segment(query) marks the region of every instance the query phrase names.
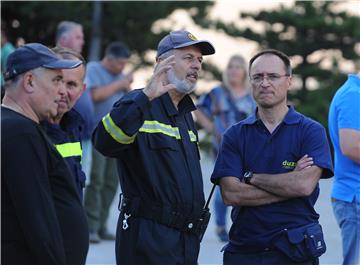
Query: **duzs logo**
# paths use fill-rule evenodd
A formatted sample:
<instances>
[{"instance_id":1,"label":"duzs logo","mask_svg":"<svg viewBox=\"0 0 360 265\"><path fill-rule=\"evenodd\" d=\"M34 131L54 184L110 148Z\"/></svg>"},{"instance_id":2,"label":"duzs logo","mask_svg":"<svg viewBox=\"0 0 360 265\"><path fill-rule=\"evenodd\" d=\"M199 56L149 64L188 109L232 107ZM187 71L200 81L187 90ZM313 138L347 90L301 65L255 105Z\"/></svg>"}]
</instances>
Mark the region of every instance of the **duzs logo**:
<instances>
[{"instance_id":1,"label":"duzs logo","mask_svg":"<svg viewBox=\"0 0 360 265\"><path fill-rule=\"evenodd\" d=\"M282 162L282 167L286 169L294 169L296 166L296 162L293 162L285 160Z\"/></svg>"}]
</instances>

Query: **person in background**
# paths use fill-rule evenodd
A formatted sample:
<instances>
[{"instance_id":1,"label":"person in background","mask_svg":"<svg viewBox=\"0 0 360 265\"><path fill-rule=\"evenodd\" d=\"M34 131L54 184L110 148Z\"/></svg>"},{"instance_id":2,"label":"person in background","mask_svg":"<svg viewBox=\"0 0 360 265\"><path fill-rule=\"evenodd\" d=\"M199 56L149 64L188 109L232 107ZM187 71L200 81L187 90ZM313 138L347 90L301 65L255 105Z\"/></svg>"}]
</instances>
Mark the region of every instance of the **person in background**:
<instances>
[{"instance_id":1,"label":"person in background","mask_svg":"<svg viewBox=\"0 0 360 265\"><path fill-rule=\"evenodd\" d=\"M85 82L91 94L95 109L93 121L96 125L105 115L109 113L115 102L117 101L128 91L133 80L132 75L122 74L130 56L130 52L126 45L120 42L112 42L107 46L104 58L99 62L90 62L87 66L86 77ZM110 240L115 240L115 236L108 231L106 225L110 207L116 193L119 184L116 167L116 162L114 158L106 157L93 148L92 158L93 158L89 184L86 188L85 201L85 207L88 219L90 234L90 243L98 243L101 239Z\"/></svg>"},{"instance_id":2,"label":"person in background","mask_svg":"<svg viewBox=\"0 0 360 265\"><path fill-rule=\"evenodd\" d=\"M220 185L224 204L234 206L231 214L233 223L229 233L229 242L224 248L224 256L223 260L225 265L242 264L267 265L290 264L314 265L319 263L318 257L326 251L322 228L318 222L319 216L314 209L314 205L319 195L319 179L332 177L333 170L329 146L325 130L320 124L295 111L294 107L287 105L287 94L292 82L292 72L289 56L277 50L269 49L258 53L251 58L249 65L249 72L254 100L257 104L257 109L252 115L229 128L224 134L212 176L211 181Z\"/></svg>"},{"instance_id":3,"label":"person in background","mask_svg":"<svg viewBox=\"0 0 360 265\"><path fill-rule=\"evenodd\" d=\"M90 179L90 174L92 162L92 151L91 136L94 125L93 124L94 108L93 103L90 92L87 88L77 101L74 107L75 110L80 113L84 121L84 127L82 131L82 162L81 160L82 169L85 174L87 179ZM61 47L67 48L73 50L78 53L81 54L85 41L82 25L75 22L69 21L63 21L58 24L56 34L56 46Z\"/></svg>"},{"instance_id":4,"label":"person in background","mask_svg":"<svg viewBox=\"0 0 360 265\"><path fill-rule=\"evenodd\" d=\"M58 24L56 34L56 46L64 47L72 49L77 52L81 54L84 44L85 44L83 30L82 25L71 21L63 21Z\"/></svg>"},{"instance_id":5,"label":"person in background","mask_svg":"<svg viewBox=\"0 0 360 265\"><path fill-rule=\"evenodd\" d=\"M57 114L42 122L41 124L59 152L68 164L69 168L73 175L80 198L83 199L83 190L85 186L86 177L81 167L82 150L81 141L82 131L84 127L84 122L81 116L73 107L85 89L84 79L85 75L85 60L80 54L72 50L60 47L56 47L52 50L63 59L75 60L79 60L83 63L74 69L63 70L63 81L65 85L65 93L62 93L61 98L58 103L58 109Z\"/></svg>"},{"instance_id":6,"label":"person in background","mask_svg":"<svg viewBox=\"0 0 360 265\"><path fill-rule=\"evenodd\" d=\"M195 107L189 95L195 88L202 66L203 56L215 53L215 49L209 41L197 40L189 31L172 31L159 42L154 73L145 88L132 91L116 102L110 113L105 116L94 131L93 142L95 148L104 155L116 158L122 171L119 175L123 196L120 207L121 211L118 223L116 245L116 264L145 264L149 265L166 264L180 264L195 265L199 254L201 235L206 227L208 212L203 209L205 203L196 128L191 114Z\"/></svg>"},{"instance_id":7,"label":"person in background","mask_svg":"<svg viewBox=\"0 0 360 265\"><path fill-rule=\"evenodd\" d=\"M353 74L349 75L347 80L338 90L332 100L330 106L328 123L331 140L334 148L335 160L335 173L331 197L334 214L341 230L343 255L343 265L352 264L360 264L360 104L360 71L357 75Z\"/></svg>"},{"instance_id":8,"label":"person in background","mask_svg":"<svg viewBox=\"0 0 360 265\"><path fill-rule=\"evenodd\" d=\"M242 120L250 115L256 109L256 104L252 97L247 81L247 66L243 57L239 55L232 55L223 74L223 83L213 89L207 94L200 98L198 104L198 109L195 113L197 121L213 138L212 142L213 150L213 159L215 160L220 146L222 135L228 127ZM221 196L220 189L216 187L214 202L216 226L216 234L222 242L228 241L228 235L226 227L226 219L227 207L223 202Z\"/></svg>"},{"instance_id":9,"label":"person in background","mask_svg":"<svg viewBox=\"0 0 360 265\"><path fill-rule=\"evenodd\" d=\"M76 188L74 179L64 160L41 127L39 122L47 119L56 115L61 97L65 89L62 78L62 69L70 69L78 67L82 62L78 60L67 60L61 59L49 49L40 43L30 43L19 48L9 55L5 75L5 94L1 108L1 153L1 231L1 264L30 264L65 265L72 264L85 265L89 243L88 230L85 213Z\"/></svg>"},{"instance_id":10,"label":"person in background","mask_svg":"<svg viewBox=\"0 0 360 265\"><path fill-rule=\"evenodd\" d=\"M1 62L1 100L3 97L5 92L4 87L4 81L3 72L4 72L6 68L6 64L8 56L15 50L15 47L11 44L13 43L9 42L5 27L2 25L4 25L2 22L1 31L1 54L0 52Z\"/></svg>"}]
</instances>

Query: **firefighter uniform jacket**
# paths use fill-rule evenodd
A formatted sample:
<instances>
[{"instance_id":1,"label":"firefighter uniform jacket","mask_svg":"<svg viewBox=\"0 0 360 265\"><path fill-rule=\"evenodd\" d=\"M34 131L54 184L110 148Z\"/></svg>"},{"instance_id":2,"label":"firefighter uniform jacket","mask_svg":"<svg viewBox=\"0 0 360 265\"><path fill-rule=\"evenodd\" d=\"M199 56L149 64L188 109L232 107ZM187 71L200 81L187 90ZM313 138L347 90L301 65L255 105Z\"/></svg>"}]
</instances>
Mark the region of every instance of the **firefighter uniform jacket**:
<instances>
[{"instance_id":1,"label":"firefighter uniform jacket","mask_svg":"<svg viewBox=\"0 0 360 265\"><path fill-rule=\"evenodd\" d=\"M95 148L104 155L117 158L121 186L124 198L137 199L139 205L154 209L161 215L170 212L176 212L180 218L201 212L204 205L204 198L202 176L199 160L200 156L198 148L198 136L191 113L196 108L188 94L182 99L176 109L168 93L150 102L142 90L134 90L115 103L111 112L103 118L95 130L93 137L93 143ZM196 264L199 250L199 239L195 235L172 228L171 224L167 225L162 224L151 218L131 217L126 211L119 214L121 219L118 224L117 241L116 251L118 264ZM124 214L128 214L125 219Z\"/></svg>"},{"instance_id":2,"label":"firefighter uniform jacket","mask_svg":"<svg viewBox=\"0 0 360 265\"><path fill-rule=\"evenodd\" d=\"M81 163L82 153L81 140L81 136L84 126L84 122L82 118L78 112L73 109L64 114L60 124L52 124L46 121L41 122L41 124L57 150L65 160L74 178L77 190L79 195L82 200L83 197L83 189L85 186L85 181L86 177L84 172L82 170Z\"/></svg>"}]
</instances>

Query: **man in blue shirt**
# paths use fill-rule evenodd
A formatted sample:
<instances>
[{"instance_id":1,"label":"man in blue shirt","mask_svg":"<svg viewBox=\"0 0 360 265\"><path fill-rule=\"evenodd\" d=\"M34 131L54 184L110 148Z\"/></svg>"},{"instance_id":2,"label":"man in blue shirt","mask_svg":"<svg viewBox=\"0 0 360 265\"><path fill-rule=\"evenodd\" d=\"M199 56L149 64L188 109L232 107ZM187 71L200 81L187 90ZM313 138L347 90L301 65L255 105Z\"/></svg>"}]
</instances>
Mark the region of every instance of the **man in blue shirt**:
<instances>
[{"instance_id":1,"label":"man in blue shirt","mask_svg":"<svg viewBox=\"0 0 360 265\"><path fill-rule=\"evenodd\" d=\"M109 113L114 103L120 99L130 88L132 80L132 75L125 75L123 71L130 56L130 52L127 46L120 42L112 42L106 48L104 58L98 62L90 62L87 66L85 82L91 95L94 105L94 114L93 121L95 126L106 114ZM92 164L90 176L90 182L86 189L85 199L84 203L88 219L90 234L90 243L99 243L101 239L108 240L115 240L115 236L108 231L106 225L110 207L116 193L119 183L116 170L116 163L115 159L103 156L93 148L92 157Z\"/></svg>"},{"instance_id":2,"label":"man in blue shirt","mask_svg":"<svg viewBox=\"0 0 360 265\"><path fill-rule=\"evenodd\" d=\"M330 106L329 117L329 133L334 147L335 159L335 176L332 193L332 203L335 216L342 232L343 248L343 264L360 264L360 105L360 71L357 75L349 75L348 79L336 93Z\"/></svg>"},{"instance_id":3,"label":"man in blue shirt","mask_svg":"<svg viewBox=\"0 0 360 265\"><path fill-rule=\"evenodd\" d=\"M219 183L225 204L234 206L232 213L233 224L229 234L229 244L225 246L224 264L318 264L318 257L326 250L321 228L318 222L319 216L313 208L319 194L318 180L332 176L332 165L328 143L324 128L318 123L300 114L287 104L287 92L291 84L291 69L289 57L277 50L265 50L255 55L250 61L249 72L254 98L258 106L255 114L231 127L225 132L212 177L213 182Z\"/></svg>"}]
</instances>

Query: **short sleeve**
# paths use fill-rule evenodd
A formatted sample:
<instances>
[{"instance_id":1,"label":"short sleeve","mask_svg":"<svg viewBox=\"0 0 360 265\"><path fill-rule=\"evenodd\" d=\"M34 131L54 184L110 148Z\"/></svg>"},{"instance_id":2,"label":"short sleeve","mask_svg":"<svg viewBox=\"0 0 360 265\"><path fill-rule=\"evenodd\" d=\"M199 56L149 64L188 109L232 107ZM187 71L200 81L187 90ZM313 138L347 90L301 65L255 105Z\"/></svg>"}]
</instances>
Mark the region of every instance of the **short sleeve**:
<instances>
[{"instance_id":1,"label":"short sleeve","mask_svg":"<svg viewBox=\"0 0 360 265\"><path fill-rule=\"evenodd\" d=\"M101 80L99 77L98 69L97 65L93 62L91 62L87 65L86 72L84 83L85 83L88 90L92 90L94 87L102 85L101 84Z\"/></svg>"},{"instance_id":2,"label":"short sleeve","mask_svg":"<svg viewBox=\"0 0 360 265\"><path fill-rule=\"evenodd\" d=\"M197 106L207 117L211 118L212 114L212 100L210 95L211 91L210 93L202 96L199 99Z\"/></svg>"},{"instance_id":3,"label":"short sleeve","mask_svg":"<svg viewBox=\"0 0 360 265\"><path fill-rule=\"evenodd\" d=\"M313 122L305 129L304 137L302 143L302 154L307 154L312 157L315 165L323 169L321 178L329 178L333 176L333 167L330 150L329 143L326 134L325 130L319 123Z\"/></svg>"},{"instance_id":4,"label":"short sleeve","mask_svg":"<svg viewBox=\"0 0 360 265\"><path fill-rule=\"evenodd\" d=\"M237 129L238 127L233 126L225 132L215 164L214 170L211 177L211 181L215 183L222 177L230 176L239 177L242 175L243 167L242 158L239 147L240 146L238 134Z\"/></svg>"},{"instance_id":5,"label":"short sleeve","mask_svg":"<svg viewBox=\"0 0 360 265\"><path fill-rule=\"evenodd\" d=\"M347 93L343 94L341 100L339 101L338 108L338 123L339 129L349 129L360 130L360 89L358 93L358 91L350 91Z\"/></svg>"}]
</instances>

